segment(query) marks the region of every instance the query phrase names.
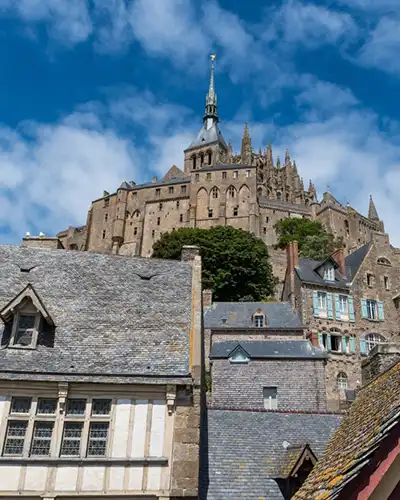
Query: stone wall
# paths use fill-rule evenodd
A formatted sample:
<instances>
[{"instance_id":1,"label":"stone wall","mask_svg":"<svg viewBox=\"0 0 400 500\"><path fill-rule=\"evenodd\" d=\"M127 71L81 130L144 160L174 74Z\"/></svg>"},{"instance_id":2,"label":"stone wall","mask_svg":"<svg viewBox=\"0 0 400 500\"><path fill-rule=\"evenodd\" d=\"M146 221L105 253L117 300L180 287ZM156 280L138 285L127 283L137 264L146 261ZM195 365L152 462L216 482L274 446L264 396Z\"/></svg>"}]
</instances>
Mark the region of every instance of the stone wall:
<instances>
[{"instance_id":1,"label":"stone wall","mask_svg":"<svg viewBox=\"0 0 400 500\"><path fill-rule=\"evenodd\" d=\"M244 408L264 408L263 397L263 387L277 387L278 395L278 410L309 411L326 411L326 395L324 366L325 360L283 360L279 359L253 360L246 364L234 364L225 359L217 359L212 362L212 402L213 406Z\"/></svg>"},{"instance_id":2,"label":"stone wall","mask_svg":"<svg viewBox=\"0 0 400 500\"><path fill-rule=\"evenodd\" d=\"M387 343L389 344L378 345L371 351L368 357L363 360L362 365L362 384L363 386L367 384L392 366L392 365L400 360L400 343Z\"/></svg>"}]
</instances>

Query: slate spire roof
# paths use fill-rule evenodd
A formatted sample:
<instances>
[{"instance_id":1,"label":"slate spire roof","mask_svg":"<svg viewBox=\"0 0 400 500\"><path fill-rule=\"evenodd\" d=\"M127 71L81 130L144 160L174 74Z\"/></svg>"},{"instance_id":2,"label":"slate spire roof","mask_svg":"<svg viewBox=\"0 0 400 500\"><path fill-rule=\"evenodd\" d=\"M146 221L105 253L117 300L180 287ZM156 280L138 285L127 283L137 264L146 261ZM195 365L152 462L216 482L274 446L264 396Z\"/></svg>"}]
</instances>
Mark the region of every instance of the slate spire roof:
<instances>
[{"instance_id":1,"label":"slate spire roof","mask_svg":"<svg viewBox=\"0 0 400 500\"><path fill-rule=\"evenodd\" d=\"M373 200L372 197L372 195L370 195L369 208L368 213L368 217L370 220L379 221L379 217Z\"/></svg>"}]
</instances>

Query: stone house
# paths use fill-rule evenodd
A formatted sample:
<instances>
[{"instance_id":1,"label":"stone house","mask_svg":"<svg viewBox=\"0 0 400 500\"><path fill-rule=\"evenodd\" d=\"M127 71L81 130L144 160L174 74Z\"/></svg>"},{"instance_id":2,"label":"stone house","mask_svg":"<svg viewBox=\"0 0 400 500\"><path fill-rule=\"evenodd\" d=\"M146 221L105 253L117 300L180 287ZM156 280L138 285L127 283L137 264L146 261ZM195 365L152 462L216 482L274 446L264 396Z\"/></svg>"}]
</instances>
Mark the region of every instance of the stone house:
<instances>
[{"instance_id":1,"label":"stone house","mask_svg":"<svg viewBox=\"0 0 400 500\"><path fill-rule=\"evenodd\" d=\"M373 348L368 358L363 361L363 381L366 385L359 390L355 401L343 418L342 422L328 444L325 455L315 466L301 488L294 496L294 500L308 500L313 498L345 500L350 499L395 500L400 497L400 353L399 344L382 344Z\"/></svg>"},{"instance_id":2,"label":"stone house","mask_svg":"<svg viewBox=\"0 0 400 500\"><path fill-rule=\"evenodd\" d=\"M0 496L33 500L61 498L122 498L153 499L198 498L199 433L200 428L201 306L201 261L194 248L184 248L182 262L142 259L37 247L39 243L35 240L33 249L0 245L0 315L2 320L0 362ZM45 246L55 245L54 240L42 241Z\"/></svg>"},{"instance_id":3,"label":"stone house","mask_svg":"<svg viewBox=\"0 0 400 500\"><path fill-rule=\"evenodd\" d=\"M152 252L153 245L163 233L186 227L208 228L218 225L229 225L251 232L263 240L271 249L271 258L275 274L281 283L284 279L285 269L282 265L282 252L272 250L277 240L274 224L280 220L289 217L309 218L321 221L330 232L345 239L347 253L370 241L371 234L376 231L383 231L383 224L371 199L367 218L348 205L344 206L328 192L324 193L322 200L318 203L315 185L310 181L306 188L297 166L286 150L284 161L274 159L271 144L257 151L253 148L249 128L245 124L240 153L234 154L231 143L227 144L220 130L213 62L211 70L202 128L183 153L183 170L173 165L162 179L155 178L150 182L137 184L133 181L123 181L116 191L110 192L106 191L90 204L85 226L71 227L57 234L65 249L69 249L149 257Z\"/></svg>"},{"instance_id":4,"label":"stone house","mask_svg":"<svg viewBox=\"0 0 400 500\"><path fill-rule=\"evenodd\" d=\"M398 302L396 296L400 278L397 251L390 246L387 235L380 233L374 233L371 241L345 257L343 249L339 249L330 257L322 262L299 258L298 253L297 242L290 243L287 250L287 271L282 298L291 302L293 306L299 313L302 321L307 327L307 336L315 345L319 345L329 353L326 369L328 407L335 410L342 404L346 404L348 389L354 390L361 385L361 361L377 343L384 342L397 336L400 330L398 324Z\"/></svg>"}]
</instances>

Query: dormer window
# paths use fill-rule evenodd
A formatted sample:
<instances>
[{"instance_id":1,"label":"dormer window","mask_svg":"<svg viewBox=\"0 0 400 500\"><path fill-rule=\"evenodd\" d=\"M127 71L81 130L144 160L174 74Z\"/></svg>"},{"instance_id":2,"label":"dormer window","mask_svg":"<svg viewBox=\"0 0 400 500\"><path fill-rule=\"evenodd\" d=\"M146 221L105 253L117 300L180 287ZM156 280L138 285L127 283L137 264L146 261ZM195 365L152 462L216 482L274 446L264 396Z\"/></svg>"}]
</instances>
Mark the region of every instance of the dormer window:
<instances>
[{"instance_id":1,"label":"dormer window","mask_svg":"<svg viewBox=\"0 0 400 500\"><path fill-rule=\"evenodd\" d=\"M324 270L324 280L329 281L335 281L335 274L334 267L332 266L326 266Z\"/></svg>"},{"instance_id":2,"label":"dormer window","mask_svg":"<svg viewBox=\"0 0 400 500\"><path fill-rule=\"evenodd\" d=\"M256 313L253 318L254 326L257 328L261 328L265 327L265 315L262 313Z\"/></svg>"},{"instance_id":3,"label":"dormer window","mask_svg":"<svg viewBox=\"0 0 400 500\"><path fill-rule=\"evenodd\" d=\"M36 347L38 333L39 329L40 319L40 313L32 314L26 314L23 312L19 312L14 316L13 333L11 339L11 345L15 347L21 347L32 348Z\"/></svg>"},{"instance_id":4,"label":"dormer window","mask_svg":"<svg viewBox=\"0 0 400 500\"><path fill-rule=\"evenodd\" d=\"M235 349L235 350L229 357L229 361L234 364L247 363L249 362L249 357L245 351L241 348L239 347Z\"/></svg>"}]
</instances>

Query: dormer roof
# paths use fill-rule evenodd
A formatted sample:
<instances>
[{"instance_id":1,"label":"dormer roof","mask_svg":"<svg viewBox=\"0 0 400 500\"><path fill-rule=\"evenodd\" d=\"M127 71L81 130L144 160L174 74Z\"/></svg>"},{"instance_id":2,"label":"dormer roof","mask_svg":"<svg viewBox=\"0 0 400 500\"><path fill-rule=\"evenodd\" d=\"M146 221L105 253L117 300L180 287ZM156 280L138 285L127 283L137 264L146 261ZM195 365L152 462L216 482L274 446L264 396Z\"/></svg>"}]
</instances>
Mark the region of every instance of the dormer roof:
<instances>
[{"instance_id":1,"label":"dormer roof","mask_svg":"<svg viewBox=\"0 0 400 500\"><path fill-rule=\"evenodd\" d=\"M32 285L29 284L15 296L0 312L0 317L6 322L10 320L13 316L16 308L20 305L26 300L30 300L38 311L39 311L48 324L54 326L54 322L42 301Z\"/></svg>"}]
</instances>

